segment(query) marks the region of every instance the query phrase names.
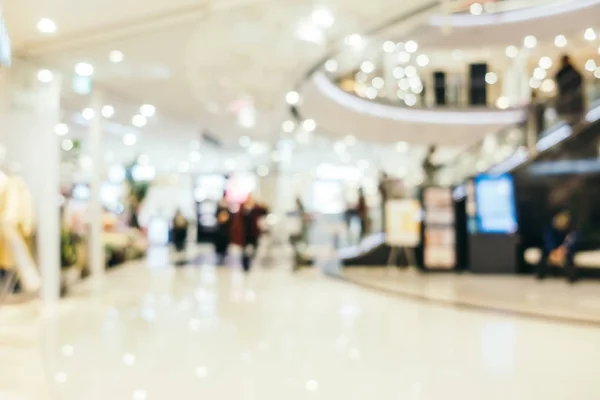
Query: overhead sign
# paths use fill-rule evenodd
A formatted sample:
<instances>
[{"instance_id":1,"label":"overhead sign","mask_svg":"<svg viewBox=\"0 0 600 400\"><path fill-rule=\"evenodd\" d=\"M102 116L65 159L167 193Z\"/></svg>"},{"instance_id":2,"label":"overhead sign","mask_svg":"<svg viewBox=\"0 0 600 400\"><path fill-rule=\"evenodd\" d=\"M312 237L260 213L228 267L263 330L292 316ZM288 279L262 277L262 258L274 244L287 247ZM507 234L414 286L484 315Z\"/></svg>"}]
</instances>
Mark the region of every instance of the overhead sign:
<instances>
[{"instance_id":1,"label":"overhead sign","mask_svg":"<svg viewBox=\"0 0 600 400\"><path fill-rule=\"evenodd\" d=\"M0 8L0 66L4 65L5 66L11 66L11 45L10 40L3 15Z\"/></svg>"}]
</instances>

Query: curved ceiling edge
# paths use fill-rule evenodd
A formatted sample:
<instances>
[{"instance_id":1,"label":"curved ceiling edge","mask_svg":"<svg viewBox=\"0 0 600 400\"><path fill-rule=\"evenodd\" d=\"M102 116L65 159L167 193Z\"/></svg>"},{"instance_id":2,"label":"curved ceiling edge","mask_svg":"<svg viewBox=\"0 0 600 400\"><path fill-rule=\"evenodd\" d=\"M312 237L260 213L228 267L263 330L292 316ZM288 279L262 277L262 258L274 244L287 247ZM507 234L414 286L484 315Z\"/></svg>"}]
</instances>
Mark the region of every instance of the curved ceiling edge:
<instances>
[{"instance_id":1,"label":"curved ceiling edge","mask_svg":"<svg viewBox=\"0 0 600 400\"><path fill-rule=\"evenodd\" d=\"M345 92L332 83L322 72L313 75L313 81L318 90L325 96L341 105L358 113L371 115L377 117L400 121L440 125L506 125L520 123L525 117L523 109L493 110L487 110L481 111L473 109L463 111L455 110L407 108L398 107L377 103L357 97Z\"/></svg>"},{"instance_id":2,"label":"curved ceiling edge","mask_svg":"<svg viewBox=\"0 0 600 400\"><path fill-rule=\"evenodd\" d=\"M434 16L430 18L430 25L436 27L446 26L459 27L472 27L490 25L497 25L520 22L547 17L579 10L596 5L600 4L600 0L569 0L550 4L541 6L519 9L496 14L473 15L469 14L456 14L448 16Z\"/></svg>"}]
</instances>

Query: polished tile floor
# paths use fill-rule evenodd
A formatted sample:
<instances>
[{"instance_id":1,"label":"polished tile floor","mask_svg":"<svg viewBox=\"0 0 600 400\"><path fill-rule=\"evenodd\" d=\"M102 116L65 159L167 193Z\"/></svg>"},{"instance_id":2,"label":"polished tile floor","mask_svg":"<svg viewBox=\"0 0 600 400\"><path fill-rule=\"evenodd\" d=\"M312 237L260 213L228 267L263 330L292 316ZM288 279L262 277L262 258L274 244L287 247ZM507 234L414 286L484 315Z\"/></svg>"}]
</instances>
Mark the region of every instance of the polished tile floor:
<instances>
[{"instance_id":1,"label":"polished tile floor","mask_svg":"<svg viewBox=\"0 0 600 400\"><path fill-rule=\"evenodd\" d=\"M489 400L529 400L600 399L597 368L600 363L600 328L547 322L447 307L384 295L328 278L313 269L294 274L285 268L256 268L247 278L234 269L204 265L175 269L167 266L157 254L148 261L135 263L109 273L100 292L93 292L91 283L81 285L61 303L55 317L41 316L38 304L0 308L0 400L168 400L227 399L260 400L330 399Z\"/></svg>"},{"instance_id":2,"label":"polished tile floor","mask_svg":"<svg viewBox=\"0 0 600 400\"><path fill-rule=\"evenodd\" d=\"M545 319L553 319L592 324L600 326L600 282L596 280L581 280L574 284L569 284L564 277L550 277L540 282L530 275L490 275L439 273L422 273L413 268L403 269L384 267L351 267L343 270L342 277L347 280L369 288L397 294L404 297L429 301L440 304L463 306L470 308L507 312Z\"/></svg>"}]
</instances>

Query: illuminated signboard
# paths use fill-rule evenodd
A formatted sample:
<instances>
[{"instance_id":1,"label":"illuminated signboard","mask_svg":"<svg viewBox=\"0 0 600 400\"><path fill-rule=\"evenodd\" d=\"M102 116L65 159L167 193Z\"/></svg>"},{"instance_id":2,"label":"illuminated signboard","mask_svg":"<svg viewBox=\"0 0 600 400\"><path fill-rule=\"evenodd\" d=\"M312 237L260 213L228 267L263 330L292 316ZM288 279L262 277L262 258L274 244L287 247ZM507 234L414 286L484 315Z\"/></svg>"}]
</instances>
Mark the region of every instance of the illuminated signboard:
<instances>
[{"instance_id":1,"label":"illuminated signboard","mask_svg":"<svg viewBox=\"0 0 600 400\"><path fill-rule=\"evenodd\" d=\"M0 66L4 65L5 66L10 66L11 62L11 48L10 41L4 18L3 19L2 11L0 8Z\"/></svg>"}]
</instances>

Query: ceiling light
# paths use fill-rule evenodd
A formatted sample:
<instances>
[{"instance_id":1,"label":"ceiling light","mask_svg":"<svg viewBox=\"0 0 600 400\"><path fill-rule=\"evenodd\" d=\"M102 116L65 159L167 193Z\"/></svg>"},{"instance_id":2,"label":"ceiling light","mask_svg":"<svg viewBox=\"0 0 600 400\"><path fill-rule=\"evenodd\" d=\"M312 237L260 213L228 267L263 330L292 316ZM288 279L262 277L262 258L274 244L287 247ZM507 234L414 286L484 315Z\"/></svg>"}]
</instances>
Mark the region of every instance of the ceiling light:
<instances>
[{"instance_id":1,"label":"ceiling light","mask_svg":"<svg viewBox=\"0 0 600 400\"><path fill-rule=\"evenodd\" d=\"M401 51L398 55L398 61L401 63L407 63L410 61L411 57L410 53L409 53L405 51Z\"/></svg>"},{"instance_id":2,"label":"ceiling light","mask_svg":"<svg viewBox=\"0 0 600 400\"><path fill-rule=\"evenodd\" d=\"M396 143L396 151L399 152L405 152L407 151L409 146L407 142L401 141Z\"/></svg>"},{"instance_id":3,"label":"ceiling light","mask_svg":"<svg viewBox=\"0 0 600 400\"><path fill-rule=\"evenodd\" d=\"M403 78L405 75L405 71L403 67L402 66L398 66L394 68L393 73L394 78L399 79Z\"/></svg>"},{"instance_id":4,"label":"ceiling light","mask_svg":"<svg viewBox=\"0 0 600 400\"><path fill-rule=\"evenodd\" d=\"M105 105L104 107L103 105L101 112L104 118L110 118L113 116L114 116L115 111L113 106L109 105Z\"/></svg>"},{"instance_id":5,"label":"ceiling light","mask_svg":"<svg viewBox=\"0 0 600 400\"><path fill-rule=\"evenodd\" d=\"M346 36L346 37L344 41L346 45L353 47L354 50L360 50L365 47L366 43L366 42L362 37L361 35L357 34L353 34Z\"/></svg>"},{"instance_id":6,"label":"ceiling light","mask_svg":"<svg viewBox=\"0 0 600 400\"><path fill-rule=\"evenodd\" d=\"M509 101L508 97L502 96L498 98L496 102L496 106L501 109L507 109L510 105L510 99Z\"/></svg>"},{"instance_id":7,"label":"ceiling light","mask_svg":"<svg viewBox=\"0 0 600 400\"><path fill-rule=\"evenodd\" d=\"M531 49L535 48L537 44L537 40L535 36L531 35L529 35L525 37L523 43L526 48Z\"/></svg>"},{"instance_id":8,"label":"ceiling light","mask_svg":"<svg viewBox=\"0 0 600 400\"><path fill-rule=\"evenodd\" d=\"M69 130L68 125L67 125L63 123L58 123L60 124L55 125L54 129L54 133L59 136L63 136L68 134Z\"/></svg>"},{"instance_id":9,"label":"ceiling light","mask_svg":"<svg viewBox=\"0 0 600 400\"><path fill-rule=\"evenodd\" d=\"M594 72L594 76L599 79L600 79L600 68L597 68Z\"/></svg>"},{"instance_id":10,"label":"ceiling light","mask_svg":"<svg viewBox=\"0 0 600 400\"><path fill-rule=\"evenodd\" d=\"M88 121L90 121L94 118L95 114L94 110L91 108L85 108L82 112L81 114L84 119Z\"/></svg>"},{"instance_id":11,"label":"ceiling light","mask_svg":"<svg viewBox=\"0 0 600 400\"><path fill-rule=\"evenodd\" d=\"M383 51L387 53L391 53L394 52L396 48L396 44L392 41L385 41L382 46Z\"/></svg>"},{"instance_id":12,"label":"ceiling light","mask_svg":"<svg viewBox=\"0 0 600 400\"><path fill-rule=\"evenodd\" d=\"M586 61L585 65L585 69L591 72L593 72L597 69L597 65L595 61L596 60L590 59Z\"/></svg>"},{"instance_id":13,"label":"ceiling light","mask_svg":"<svg viewBox=\"0 0 600 400\"><path fill-rule=\"evenodd\" d=\"M238 142L241 147L246 148L250 147L250 146L252 142L249 136L243 136L241 137L240 137Z\"/></svg>"},{"instance_id":14,"label":"ceiling light","mask_svg":"<svg viewBox=\"0 0 600 400\"><path fill-rule=\"evenodd\" d=\"M195 163L196 163L200 162L201 158L201 153L198 151L191 151L188 158L190 162Z\"/></svg>"},{"instance_id":15,"label":"ceiling light","mask_svg":"<svg viewBox=\"0 0 600 400\"><path fill-rule=\"evenodd\" d=\"M137 160L138 164L143 165L147 165L150 163L150 159L148 155L144 154L140 154L142 155L139 155Z\"/></svg>"},{"instance_id":16,"label":"ceiling light","mask_svg":"<svg viewBox=\"0 0 600 400\"><path fill-rule=\"evenodd\" d=\"M124 55L121 51L115 50L114 50L110 52L109 56L109 60L113 63L121 63L124 59Z\"/></svg>"},{"instance_id":17,"label":"ceiling light","mask_svg":"<svg viewBox=\"0 0 600 400\"><path fill-rule=\"evenodd\" d=\"M518 56L519 51L517 47L513 45L511 45L507 47L505 51L506 56L510 58L514 58Z\"/></svg>"},{"instance_id":18,"label":"ceiling light","mask_svg":"<svg viewBox=\"0 0 600 400\"><path fill-rule=\"evenodd\" d=\"M87 77L89 77L93 75L94 71L94 67L90 64L82 62L81 63L77 63L75 66L75 73L80 76Z\"/></svg>"},{"instance_id":19,"label":"ceiling light","mask_svg":"<svg viewBox=\"0 0 600 400\"><path fill-rule=\"evenodd\" d=\"M241 127L246 128L252 128L256 126L256 112L252 106L245 106L240 109L237 116L238 118L238 123Z\"/></svg>"},{"instance_id":20,"label":"ceiling light","mask_svg":"<svg viewBox=\"0 0 600 400\"><path fill-rule=\"evenodd\" d=\"M307 391L313 392L317 390L318 390L319 385L317 381L313 380L308 380L310 381L307 381L305 386L306 386Z\"/></svg>"},{"instance_id":21,"label":"ceiling light","mask_svg":"<svg viewBox=\"0 0 600 400\"><path fill-rule=\"evenodd\" d=\"M423 54L417 56L416 61L419 66L424 67L428 65L429 63L429 59L427 55Z\"/></svg>"},{"instance_id":22,"label":"ceiling light","mask_svg":"<svg viewBox=\"0 0 600 400\"><path fill-rule=\"evenodd\" d=\"M542 84L541 80L538 79L534 77L531 77L529 81L529 86L534 89L536 89L540 88L541 84Z\"/></svg>"},{"instance_id":23,"label":"ceiling light","mask_svg":"<svg viewBox=\"0 0 600 400\"><path fill-rule=\"evenodd\" d=\"M405 73L408 78L417 76L417 71L415 67L411 65L405 68Z\"/></svg>"},{"instance_id":24,"label":"ceiling light","mask_svg":"<svg viewBox=\"0 0 600 400\"><path fill-rule=\"evenodd\" d=\"M498 78L497 79L497 74L494 72L487 72L485 76L485 80L488 84L492 85L496 83Z\"/></svg>"},{"instance_id":25,"label":"ceiling light","mask_svg":"<svg viewBox=\"0 0 600 400\"><path fill-rule=\"evenodd\" d=\"M415 105L417 100L415 95L411 93L407 93L409 94L405 95L404 101L407 106L413 106Z\"/></svg>"},{"instance_id":26,"label":"ceiling light","mask_svg":"<svg viewBox=\"0 0 600 400\"><path fill-rule=\"evenodd\" d=\"M312 20L315 24L325 28L331 27L334 23L335 19L329 9L323 8L319 8L312 13Z\"/></svg>"},{"instance_id":27,"label":"ceiling light","mask_svg":"<svg viewBox=\"0 0 600 400\"><path fill-rule=\"evenodd\" d=\"M73 149L74 145L73 141L68 139L64 139L61 144L61 148L65 151L69 151Z\"/></svg>"},{"instance_id":28,"label":"ceiling light","mask_svg":"<svg viewBox=\"0 0 600 400\"><path fill-rule=\"evenodd\" d=\"M400 80L398 84L400 89L404 90L408 90L410 86L409 80L405 78L404 78Z\"/></svg>"},{"instance_id":29,"label":"ceiling light","mask_svg":"<svg viewBox=\"0 0 600 400\"><path fill-rule=\"evenodd\" d=\"M264 165L260 165L257 169L257 173L260 177L264 177L268 176L269 172L270 172L268 167Z\"/></svg>"},{"instance_id":30,"label":"ceiling light","mask_svg":"<svg viewBox=\"0 0 600 400\"><path fill-rule=\"evenodd\" d=\"M145 104L140 107L140 114L145 117L151 117L155 115L156 111L156 107L152 105L148 104Z\"/></svg>"},{"instance_id":31,"label":"ceiling light","mask_svg":"<svg viewBox=\"0 0 600 400\"><path fill-rule=\"evenodd\" d=\"M147 399L147 395L146 391L139 389L133 393L132 399L135 400L145 400Z\"/></svg>"},{"instance_id":32,"label":"ceiling light","mask_svg":"<svg viewBox=\"0 0 600 400\"><path fill-rule=\"evenodd\" d=\"M542 91L547 93L552 92L555 88L556 86L554 80L550 79L546 79L542 82L541 87L541 89Z\"/></svg>"},{"instance_id":33,"label":"ceiling light","mask_svg":"<svg viewBox=\"0 0 600 400\"><path fill-rule=\"evenodd\" d=\"M554 40L554 42L555 46L560 47L565 47L567 44L567 40L565 36L563 35L557 35Z\"/></svg>"},{"instance_id":34,"label":"ceiling light","mask_svg":"<svg viewBox=\"0 0 600 400\"><path fill-rule=\"evenodd\" d=\"M147 123L147 119L145 116L141 115L137 114L139 115L135 115L132 119L132 124L137 127L140 128L144 127Z\"/></svg>"},{"instance_id":35,"label":"ceiling light","mask_svg":"<svg viewBox=\"0 0 600 400\"><path fill-rule=\"evenodd\" d=\"M415 41L411 40L405 43L405 50L409 53L415 53L418 49L418 45Z\"/></svg>"},{"instance_id":36,"label":"ceiling light","mask_svg":"<svg viewBox=\"0 0 600 400\"><path fill-rule=\"evenodd\" d=\"M379 77L375 77L372 81L372 86L377 89L381 89L384 87L385 83L383 78Z\"/></svg>"},{"instance_id":37,"label":"ceiling light","mask_svg":"<svg viewBox=\"0 0 600 400\"><path fill-rule=\"evenodd\" d=\"M374 64L370 61L365 61L361 64L360 68L364 73L369 74L373 72L375 68Z\"/></svg>"},{"instance_id":38,"label":"ceiling light","mask_svg":"<svg viewBox=\"0 0 600 400\"><path fill-rule=\"evenodd\" d=\"M593 28L589 28L585 30L584 36L585 40L592 41L596 40L597 39L597 35L594 29Z\"/></svg>"},{"instance_id":39,"label":"ceiling light","mask_svg":"<svg viewBox=\"0 0 600 400\"><path fill-rule=\"evenodd\" d=\"M472 3L470 7L470 13L473 15L481 15L483 11L483 7L482 4L478 3Z\"/></svg>"},{"instance_id":40,"label":"ceiling light","mask_svg":"<svg viewBox=\"0 0 600 400\"><path fill-rule=\"evenodd\" d=\"M47 18L42 18L37 24L37 28L40 32L48 34L55 33L57 29L55 22Z\"/></svg>"},{"instance_id":41,"label":"ceiling light","mask_svg":"<svg viewBox=\"0 0 600 400\"><path fill-rule=\"evenodd\" d=\"M299 103L300 97L297 91L291 91L286 94L286 102L290 105L296 105Z\"/></svg>"},{"instance_id":42,"label":"ceiling light","mask_svg":"<svg viewBox=\"0 0 600 400\"><path fill-rule=\"evenodd\" d=\"M132 146L136 144L137 140L137 136L133 133L125 133L127 134L123 135L123 143L127 146Z\"/></svg>"},{"instance_id":43,"label":"ceiling light","mask_svg":"<svg viewBox=\"0 0 600 400\"><path fill-rule=\"evenodd\" d=\"M328 60L325 64L325 69L329 72L336 72L338 68L338 64L337 61L330 59L332 60Z\"/></svg>"},{"instance_id":44,"label":"ceiling light","mask_svg":"<svg viewBox=\"0 0 600 400\"><path fill-rule=\"evenodd\" d=\"M316 128L316 122L312 119L308 119L303 121L303 127L307 132L311 132L315 130Z\"/></svg>"},{"instance_id":45,"label":"ceiling light","mask_svg":"<svg viewBox=\"0 0 600 400\"><path fill-rule=\"evenodd\" d=\"M282 123L282 130L287 133L291 133L295 128L295 124L294 122L290 120L287 120Z\"/></svg>"},{"instance_id":46,"label":"ceiling light","mask_svg":"<svg viewBox=\"0 0 600 400\"><path fill-rule=\"evenodd\" d=\"M539 66L542 68L547 69L551 68L553 63L551 58L546 56L544 57L542 57L539 62Z\"/></svg>"},{"instance_id":47,"label":"ceiling light","mask_svg":"<svg viewBox=\"0 0 600 400\"><path fill-rule=\"evenodd\" d=\"M48 83L52 82L53 78L53 72L47 69L42 69L37 72L37 80L43 83Z\"/></svg>"},{"instance_id":48,"label":"ceiling light","mask_svg":"<svg viewBox=\"0 0 600 400\"><path fill-rule=\"evenodd\" d=\"M547 74L546 70L540 67L538 67L534 69L533 76L534 77L539 80L545 79L547 75Z\"/></svg>"},{"instance_id":49,"label":"ceiling light","mask_svg":"<svg viewBox=\"0 0 600 400\"><path fill-rule=\"evenodd\" d=\"M376 98L378 94L378 92L376 88L372 87L368 87L365 91L365 95L367 98L372 100Z\"/></svg>"},{"instance_id":50,"label":"ceiling light","mask_svg":"<svg viewBox=\"0 0 600 400\"><path fill-rule=\"evenodd\" d=\"M317 44L321 44L324 40L324 35L322 30L317 26L306 22L302 22L297 25L296 30L296 37L301 40L308 42Z\"/></svg>"}]
</instances>

